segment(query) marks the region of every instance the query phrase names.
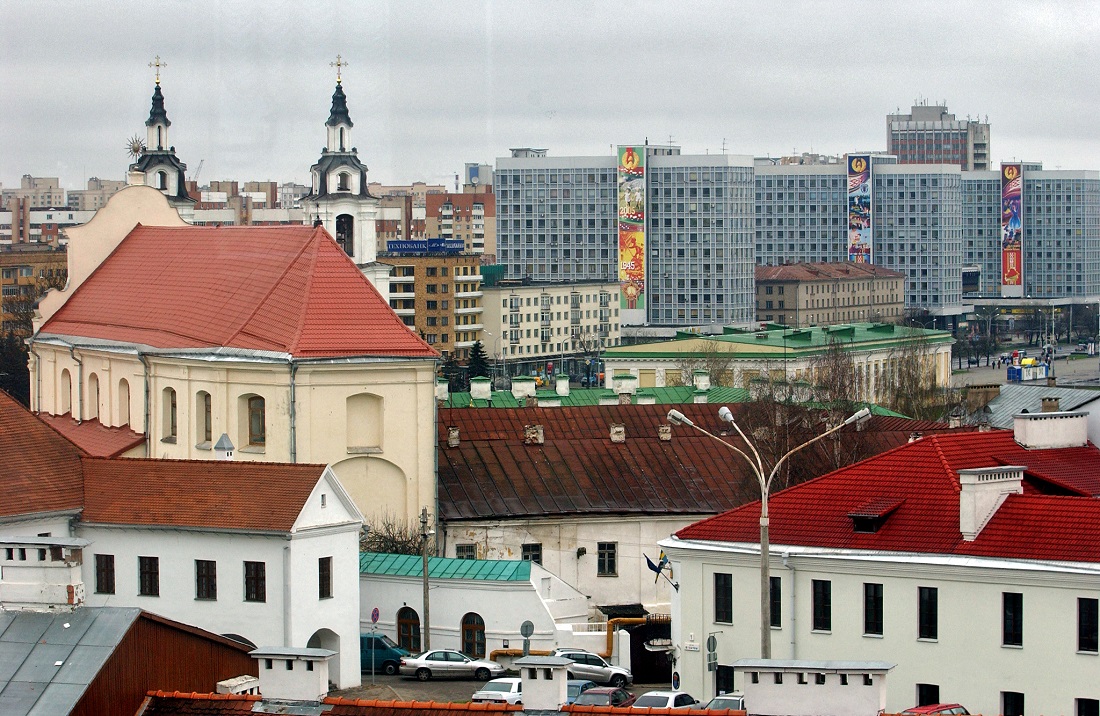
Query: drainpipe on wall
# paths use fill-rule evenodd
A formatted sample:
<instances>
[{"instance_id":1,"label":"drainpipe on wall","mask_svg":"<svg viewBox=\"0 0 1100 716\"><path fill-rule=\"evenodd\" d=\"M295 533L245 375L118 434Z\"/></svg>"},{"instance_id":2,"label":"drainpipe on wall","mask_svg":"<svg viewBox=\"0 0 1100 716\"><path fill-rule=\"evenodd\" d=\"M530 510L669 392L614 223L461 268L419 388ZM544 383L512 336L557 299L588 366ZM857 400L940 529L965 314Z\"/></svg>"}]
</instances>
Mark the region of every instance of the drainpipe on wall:
<instances>
[{"instance_id":1,"label":"drainpipe on wall","mask_svg":"<svg viewBox=\"0 0 1100 716\"><path fill-rule=\"evenodd\" d=\"M75 417L77 424L81 423L83 418L84 388L84 378L83 363L81 358L77 358L75 354L75 345L69 344L70 355L77 364L78 368L78 375L77 408Z\"/></svg>"},{"instance_id":2,"label":"drainpipe on wall","mask_svg":"<svg viewBox=\"0 0 1100 716\"><path fill-rule=\"evenodd\" d=\"M292 358L288 360L290 377L289 390L289 459L291 463L297 463L296 446L296 373L299 366Z\"/></svg>"},{"instance_id":3,"label":"drainpipe on wall","mask_svg":"<svg viewBox=\"0 0 1100 716\"><path fill-rule=\"evenodd\" d=\"M35 412L40 414L41 410L41 359L35 351L34 345L32 342L29 349L29 355L33 356L35 361Z\"/></svg>"},{"instance_id":4,"label":"drainpipe on wall","mask_svg":"<svg viewBox=\"0 0 1100 716\"><path fill-rule=\"evenodd\" d=\"M291 601L291 579L290 538L289 534L286 538L288 542L284 547L283 560L283 646L292 646L292 642L291 638L292 634Z\"/></svg>"},{"instance_id":5,"label":"drainpipe on wall","mask_svg":"<svg viewBox=\"0 0 1100 716\"><path fill-rule=\"evenodd\" d=\"M149 366L146 356L143 352L138 351L137 355L143 366L143 388L144 392L143 401L143 407L144 411L143 424L145 437L146 457L154 457L152 450L151 439L150 412L150 384Z\"/></svg>"},{"instance_id":6,"label":"drainpipe on wall","mask_svg":"<svg viewBox=\"0 0 1100 716\"><path fill-rule=\"evenodd\" d=\"M796 631L796 579L795 568L793 564L789 562L790 552L784 552L782 556L783 566L789 570L791 575L790 584L790 654L789 658L793 660L797 658Z\"/></svg>"}]
</instances>

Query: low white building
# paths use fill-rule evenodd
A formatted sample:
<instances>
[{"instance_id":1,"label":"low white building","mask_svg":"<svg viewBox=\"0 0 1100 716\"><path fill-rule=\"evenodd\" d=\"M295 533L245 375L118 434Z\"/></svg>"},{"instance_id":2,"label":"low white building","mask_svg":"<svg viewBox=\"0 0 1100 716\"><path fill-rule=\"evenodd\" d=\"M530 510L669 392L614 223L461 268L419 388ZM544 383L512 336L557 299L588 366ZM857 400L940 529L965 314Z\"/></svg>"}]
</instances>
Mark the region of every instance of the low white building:
<instances>
[{"instance_id":1,"label":"low white building","mask_svg":"<svg viewBox=\"0 0 1100 716\"><path fill-rule=\"evenodd\" d=\"M431 648L453 648L475 657L505 656L524 647L520 627L527 620L534 625L529 648L538 651L548 651L558 646L574 646L571 636L574 624L587 626L588 604L585 596L537 564L519 560L473 560L433 557L429 559L429 615ZM423 615L423 566L421 557L395 554L361 553L360 558L360 626L364 633L372 629L371 614L376 607L379 611L377 629L414 653L428 647L422 641Z\"/></svg>"},{"instance_id":2,"label":"low white building","mask_svg":"<svg viewBox=\"0 0 1100 716\"><path fill-rule=\"evenodd\" d=\"M1100 599L1100 501L1095 498L1100 452L1087 441L1084 414L1055 412L1016 416L1014 431L977 432L929 436L774 495L770 503L771 639L774 659L877 660L895 663L885 709L893 713L920 703L959 702L973 713L1096 713L1100 698L1097 604ZM759 503L753 503L687 527L663 542L682 588L672 596L672 635L684 689L706 695L738 688L732 666L740 659L760 656L760 594ZM703 642L715 635L717 669L708 672Z\"/></svg>"},{"instance_id":3,"label":"low white building","mask_svg":"<svg viewBox=\"0 0 1100 716\"><path fill-rule=\"evenodd\" d=\"M32 536L79 540L83 545L79 588L72 589L71 603L92 606L133 606L257 646L316 647L340 652L331 660L331 677L341 689L360 684L358 640L359 626L358 538L364 519L330 468L323 465L89 457L0 391L0 564L3 568L0 583L16 577L30 563L45 562L48 548L30 549L15 544Z\"/></svg>"}]
</instances>

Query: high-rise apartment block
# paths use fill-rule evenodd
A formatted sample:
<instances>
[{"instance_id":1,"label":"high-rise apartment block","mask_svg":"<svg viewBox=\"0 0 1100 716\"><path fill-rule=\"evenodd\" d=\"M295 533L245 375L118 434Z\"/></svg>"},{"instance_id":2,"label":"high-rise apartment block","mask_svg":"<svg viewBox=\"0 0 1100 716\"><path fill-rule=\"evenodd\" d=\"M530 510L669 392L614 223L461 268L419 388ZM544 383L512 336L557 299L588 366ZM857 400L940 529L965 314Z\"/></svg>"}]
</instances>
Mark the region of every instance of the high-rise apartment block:
<instances>
[{"instance_id":1,"label":"high-rise apartment block","mask_svg":"<svg viewBox=\"0 0 1100 716\"><path fill-rule=\"evenodd\" d=\"M976 120L956 120L955 115L947 112L946 105L917 104L912 107L909 114L892 114L887 116L887 153L897 156L899 164L951 164L968 171L990 170L990 125Z\"/></svg>"},{"instance_id":2,"label":"high-rise apartment block","mask_svg":"<svg viewBox=\"0 0 1100 716\"><path fill-rule=\"evenodd\" d=\"M463 240L466 251L479 254L495 253L496 246L495 195L490 192L480 191L476 193L430 193L425 196L424 229L427 237L434 238Z\"/></svg>"},{"instance_id":3,"label":"high-rise apartment block","mask_svg":"<svg viewBox=\"0 0 1100 716\"><path fill-rule=\"evenodd\" d=\"M622 214L624 173L617 157L550 157L544 149L513 149L511 157L498 159L493 179L497 202L497 254L509 278L543 282L620 281L623 271L637 271L644 280L632 286L635 296L624 290L621 300L633 303L636 319L624 312L621 322L669 325L746 323L753 321L752 159L730 155L682 155L678 147L636 147L645 158L632 168L627 214ZM645 230L640 245L634 240L628 268L620 255L620 216L628 216Z\"/></svg>"}]
</instances>

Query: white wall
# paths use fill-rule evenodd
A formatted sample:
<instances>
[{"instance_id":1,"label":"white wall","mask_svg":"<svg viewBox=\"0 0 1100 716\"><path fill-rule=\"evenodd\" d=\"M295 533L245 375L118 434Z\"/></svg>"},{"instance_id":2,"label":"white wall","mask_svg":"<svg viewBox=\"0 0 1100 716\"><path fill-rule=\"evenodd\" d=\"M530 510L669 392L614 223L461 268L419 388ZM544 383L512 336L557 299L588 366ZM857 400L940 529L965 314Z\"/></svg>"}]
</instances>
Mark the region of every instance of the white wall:
<instances>
[{"instance_id":1,"label":"white wall","mask_svg":"<svg viewBox=\"0 0 1100 716\"><path fill-rule=\"evenodd\" d=\"M456 544L477 544L478 558L495 559L518 559L522 557L522 544L542 543L542 566L589 597L593 617L595 605L641 603L654 612L667 613L672 589L664 577L655 582L656 574L648 569L643 553L657 563L660 549L657 543L677 530L710 515L657 516L653 515L560 517L514 520L492 520L451 522L446 525L446 556L454 556ZM598 546L600 542L617 542L617 576L601 576L597 574ZM585 554L577 556L578 548L584 548Z\"/></svg>"},{"instance_id":2,"label":"white wall","mask_svg":"<svg viewBox=\"0 0 1100 716\"><path fill-rule=\"evenodd\" d=\"M1074 713L1074 698L1100 698L1100 655L1077 653L1077 597L1100 598L1100 568L1096 565L1034 565L1018 561L961 558L814 554L805 548L795 549L784 569L781 545L773 545L771 574L782 578L783 600L782 628L772 629L773 657L824 660L880 660L898 664L891 674L887 711L900 711L915 704L917 683L938 684L942 701L963 703L972 713L1000 713L1000 691L1024 692L1028 713ZM680 670L685 690L695 694L713 695L713 674L705 666L705 640L709 633L718 632L718 664L730 664L740 658L759 658L759 554L752 545L705 549L667 541L666 549L679 573L682 588L673 601L673 640L680 650ZM1024 647L1002 647L1002 595L1005 591L1024 594ZM828 633L811 631L811 583L815 578L832 582L832 629ZM863 583L883 583L884 633L882 637L863 635ZM921 586L939 588L938 640L918 640L918 590ZM715 572L733 574L734 623L714 623L713 582ZM697 651L684 650L691 637L704 647ZM1050 671L1057 664L1057 679Z\"/></svg>"}]
</instances>

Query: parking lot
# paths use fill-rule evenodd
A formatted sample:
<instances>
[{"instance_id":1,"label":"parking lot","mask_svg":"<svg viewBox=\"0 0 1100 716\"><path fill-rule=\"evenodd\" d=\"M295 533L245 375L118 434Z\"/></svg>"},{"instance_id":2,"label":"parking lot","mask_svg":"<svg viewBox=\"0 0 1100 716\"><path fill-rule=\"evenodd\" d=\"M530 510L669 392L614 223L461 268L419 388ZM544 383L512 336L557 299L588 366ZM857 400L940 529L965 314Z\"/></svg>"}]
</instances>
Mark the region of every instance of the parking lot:
<instances>
[{"instance_id":1,"label":"parking lot","mask_svg":"<svg viewBox=\"0 0 1100 716\"><path fill-rule=\"evenodd\" d=\"M411 701L464 702L469 701L471 696L484 682L472 680L456 679L435 679L425 682L420 682L412 678L397 676L375 675L373 686L370 673L364 673L362 686L331 693L333 697ZM632 693L639 694L652 690L669 688L667 684L652 684L642 685L636 684L628 688ZM695 694L696 698L704 698L700 695Z\"/></svg>"}]
</instances>

